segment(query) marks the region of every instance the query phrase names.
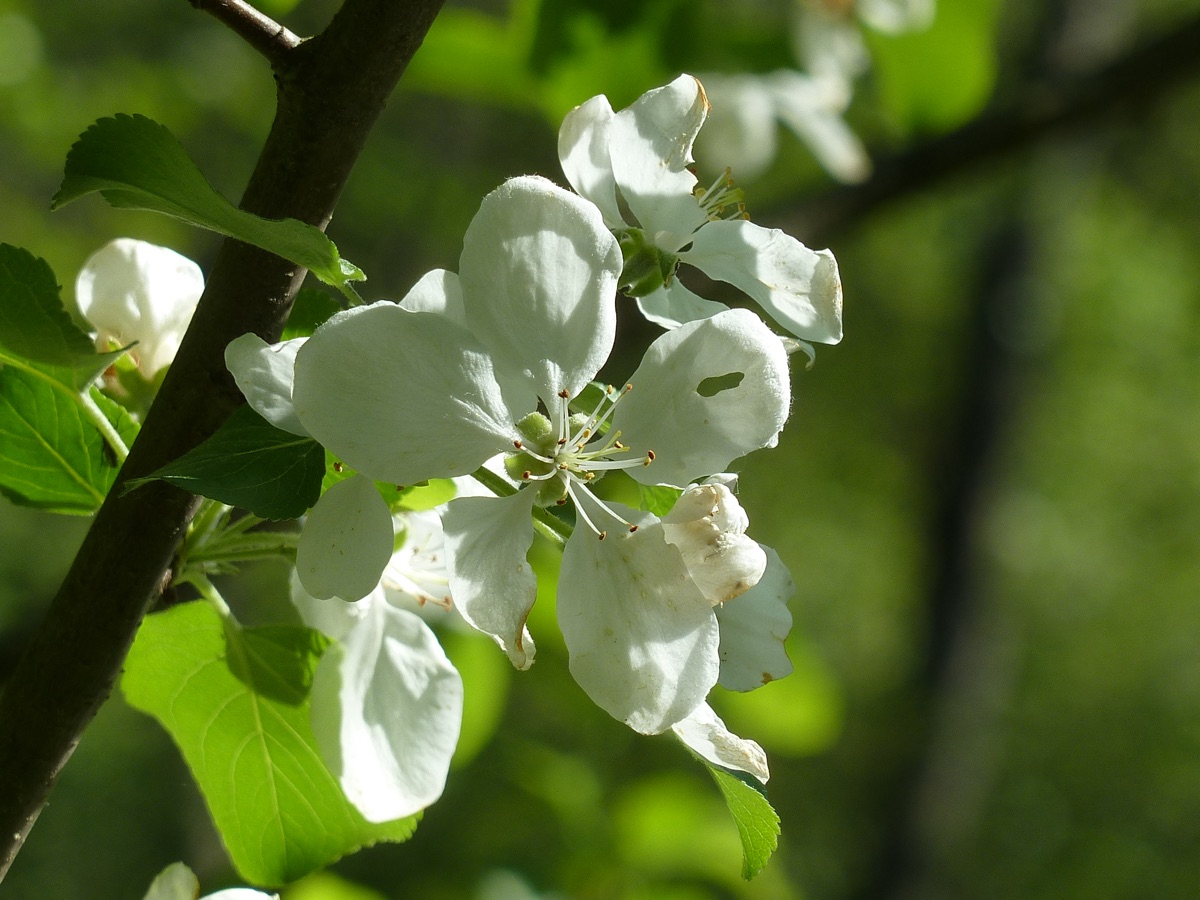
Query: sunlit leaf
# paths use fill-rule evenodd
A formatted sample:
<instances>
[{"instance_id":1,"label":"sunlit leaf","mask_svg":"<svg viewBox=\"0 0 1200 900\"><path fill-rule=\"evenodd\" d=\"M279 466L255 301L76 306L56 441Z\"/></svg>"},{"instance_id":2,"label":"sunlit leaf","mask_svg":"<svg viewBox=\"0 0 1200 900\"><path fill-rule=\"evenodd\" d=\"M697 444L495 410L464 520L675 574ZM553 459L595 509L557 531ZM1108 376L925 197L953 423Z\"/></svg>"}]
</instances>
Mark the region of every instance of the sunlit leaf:
<instances>
[{"instance_id":1,"label":"sunlit leaf","mask_svg":"<svg viewBox=\"0 0 1200 900\"><path fill-rule=\"evenodd\" d=\"M122 687L130 704L158 719L179 746L207 802L214 821L241 876L254 884L272 886L295 880L363 847L382 841L403 841L412 835L416 817L375 825L366 822L346 799L337 782L319 758L311 727L307 687L325 644L311 629L278 627L266 631L229 629L206 603L188 603L146 618L128 657ZM288 663L279 669L273 666L280 658Z\"/></svg>"},{"instance_id":2,"label":"sunlit leaf","mask_svg":"<svg viewBox=\"0 0 1200 900\"><path fill-rule=\"evenodd\" d=\"M246 405L238 409L214 435L193 450L147 477L131 482L131 489L149 480L161 479L197 494L247 510L265 519L286 519L300 517L317 501L325 468L325 452L315 441L276 428Z\"/></svg>"},{"instance_id":3,"label":"sunlit leaf","mask_svg":"<svg viewBox=\"0 0 1200 900\"><path fill-rule=\"evenodd\" d=\"M749 880L760 872L776 849L780 832L780 819L767 800L760 785L749 776L719 768L701 760L717 784L736 823L743 849L743 877Z\"/></svg>"},{"instance_id":4,"label":"sunlit leaf","mask_svg":"<svg viewBox=\"0 0 1200 900\"><path fill-rule=\"evenodd\" d=\"M50 382L29 372L9 366L0 370L0 492L19 503L61 513L88 514L98 508L115 478L117 463L96 425L86 415L74 395L55 388ZM136 429L126 414L109 401L103 401L110 419L118 415L124 418L119 429L128 440Z\"/></svg>"},{"instance_id":5,"label":"sunlit leaf","mask_svg":"<svg viewBox=\"0 0 1200 900\"><path fill-rule=\"evenodd\" d=\"M156 211L257 246L309 269L317 278L343 291L353 293L348 283L365 277L359 269L341 258L334 244L316 227L293 219L269 220L238 209L211 186L170 130L142 115L122 115L98 120L79 138L68 154L64 179L51 204L55 208L97 190L114 207Z\"/></svg>"}]
</instances>

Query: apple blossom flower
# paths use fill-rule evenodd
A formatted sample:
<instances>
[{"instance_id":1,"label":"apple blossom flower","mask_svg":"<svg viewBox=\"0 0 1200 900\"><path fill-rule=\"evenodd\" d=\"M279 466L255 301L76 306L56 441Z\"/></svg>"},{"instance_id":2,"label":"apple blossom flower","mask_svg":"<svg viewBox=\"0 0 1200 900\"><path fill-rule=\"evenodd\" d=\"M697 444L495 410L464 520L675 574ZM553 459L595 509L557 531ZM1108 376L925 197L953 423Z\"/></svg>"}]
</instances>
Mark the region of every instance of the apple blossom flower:
<instances>
[{"instance_id":1,"label":"apple blossom flower","mask_svg":"<svg viewBox=\"0 0 1200 900\"><path fill-rule=\"evenodd\" d=\"M589 411L571 410L611 351L615 333L615 286L622 267L620 248L593 205L541 178L512 179L485 199L465 236L459 275L438 270L425 275L399 305L386 301L336 314L297 350L290 384L284 354L243 337L226 357L251 404L288 397L299 425L364 477L400 484L467 474L504 452L522 488L504 497L459 497L448 503L442 516L454 603L467 622L493 637L519 669L533 664L534 646L525 624L536 595L536 579L525 557L533 540L533 507L573 503L578 524L567 543L559 586L560 619L577 679L598 704L639 731L662 731L693 713L718 679L720 634L714 607L752 586L767 565L760 549L744 535L744 515L724 486L707 488L708 504L687 500L678 516L656 517L599 500L589 485L617 467L641 483L687 485L757 448L774 445L787 416L790 397L786 356L779 340L750 311L728 310L661 335L623 390L613 390ZM376 543L376 514L362 515L358 500L348 504L359 544ZM613 589L599 595L600 612L587 598L602 582ZM607 654L594 648L612 637L619 652ZM615 637L602 634L611 622L621 627ZM309 519L317 518L328 492Z\"/></svg>"},{"instance_id":2,"label":"apple blossom flower","mask_svg":"<svg viewBox=\"0 0 1200 900\"><path fill-rule=\"evenodd\" d=\"M137 342L130 352L143 376L149 380L172 362L204 288L203 273L194 262L168 248L129 238L120 238L110 242L91 255L78 274L76 282L76 301L82 315L97 329L96 340L101 352Z\"/></svg>"},{"instance_id":3,"label":"apple blossom flower","mask_svg":"<svg viewBox=\"0 0 1200 900\"><path fill-rule=\"evenodd\" d=\"M836 261L829 250L814 251L777 229L768 229L745 220L740 191L733 188L727 173L704 190L690 169L693 143L708 114L709 104L699 80L684 74L666 86L649 91L623 111L614 113L605 95L594 96L566 116L559 131L559 154L564 174L574 189L599 207L606 225L619 236L625 263L620 287L636 300L645 316L667 328L708 316L726 307L693 294L674 277L680 261L695 266L711 278L732 284L757 302L780 326L804 342L836 343L842 338L841 287Z\"/></svg>"}]
</instances>

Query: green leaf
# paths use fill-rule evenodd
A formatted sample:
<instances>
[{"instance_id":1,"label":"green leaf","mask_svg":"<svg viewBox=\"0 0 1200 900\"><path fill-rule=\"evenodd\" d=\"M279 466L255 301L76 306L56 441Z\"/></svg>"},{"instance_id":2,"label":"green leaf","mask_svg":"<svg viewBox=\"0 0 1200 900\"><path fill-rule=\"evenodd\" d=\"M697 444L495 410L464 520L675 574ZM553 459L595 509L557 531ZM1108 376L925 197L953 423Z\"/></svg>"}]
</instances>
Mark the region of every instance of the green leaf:
<instances>
[{"instance_id":1,"label":"green leaf","mask_svg":"<svg viewBox=\"0 0 1200 900\"><path fill-rule=\"evenodd\" d=\"M342 309L341 304L324 290L312 287L302 286L296 297L280 340L284 341L299 337L311 336L316 329L334 314Z\"/></svg>"},{"instance_id":2,"label":"green leaf","mask_svg":"<svg viewBox=\"0 0 1200 900\"><path fill-rule=\"evenodd\" d=\"M153 479L165 480L189 491L251 512L264 519L286 519L299 517L314 504L319 496L325 468L325 451L313 440L280 430L263 419L248 405L236 410L214 435L193 450L149 476L130 482L130 489Z\"/></svg>"},{"instance_id":3,"label":"green leaf","mask_svg":"<svg viewBox=\"0 0 1200 900\"><path fill-rule=\"evenodd\" d=\"M211 186L169 129L141 115L123 115L98 120L79 138L68 154L64 179L51 204L54 209L89 193L98 192L114 207L147 210L159 212L246 242L308 268L316 277L356 299L349 282L365 279L360 269L341 259L335 246L320 229L294 219L269 220L238 209Z\"/></svg>"},{"instance_id":4,"label":"green leaf","mask_svg":"<svg viewBox=\"0 0 1200 900\"><path fill-rule=\"evenodd\" d=\"M271 628L269 634L224 627L220 616L205 603L188 603L146 618L127 659L122 688L128 702L161 722L180 748L208 804L212 817L241 876L255 885L276 886L293 881L363 847L383 841L404 841L415 831L416 816L381 824L368 824L345 798L336 780L321 761L312 732L308 699L288 704L261 693L264 666L281 656L291 659L284 670L275 670L277 678L309 677L319 658L322 642L306 628ZM307 694L307 682L292 684L291 695ZM234 674L233 667L243 674L251 671L255 688Z\"/></svg>"},{"instance_id":5,"label":"green leaf","mask_svg":"<svg viewBox=\"0 0 1200 900\"><path fill-rule=\"evenodd\" d=\"M720 768L701 760L718 786L735 821L743 847L743 864L742 877L748 880L757 875L766 864L777 847L780 830L780 819L767 800L762 788L752 777Z\"/></svg>"},{"instance_id":6,"label":"green leaf","mask_svg":"<svg viewBox=\"0 0 1200 900\"><path fill-rule=\"evenodd\" d=\"M0 243L0 362L28 369L38 368L51 378L74 390L80 390L125 351L97 354L92 340L71 318L64 307L55 275L46 262L23 249Z\"/></svg>"},{"instance_id":7,"label":"green leaf","mask_svg":"<svg viewBox=\"0 0 1200 900\"><path fill-rule=\"evenodd\" d=\"M415 485L402 486L380 481L374 483L391 510L423 511L434 508L454 498L457 494L457 488L452 479L430 479ZM321 489L322 493L337 483L359 474L353 468L340 462L334 455L326 451L326 469Z\"/></svg>"},{"instance_id":8,"label":"green leaf","mask_svg":"<svg viewBox=\"0 0 1200 900\"><path fill-rule=\"evenodd\" d=\"M0 370L0 491L16 502L60 513L89 514L98 508L115 479L118 466L96 425L85 414L76 396L59 389L35 373L9 366ZM120 421L113 402L105 400L104 410L124 437L131 439L136 429L126 413Z\"/></svg>"},{"instance_id":9,"label":"green leaf","mask_svg":"<svg viewBox=\"0 0 1200 900\"><path fill-rule=\"evenodd\" d=\"M668 485L649 486L638 483L641 508L657 516L661 517L669 513L682 493L681 489Z\"/></svg>"},{"instance_id":10,"label":"green leaf","mask_svg":"<svg viewBox=\"0 0 1200 900\"><path fill-rule=\"evenodd\" d=\"M306 641L298 639L296 627L264 626L258 628L234 631L226 636L228 641L238 642L241 652L229 654L229 666L234 675L258 695L292 706L300 704L308 697L317 661L331 642L319 632L309 630Z\"/></svg>"}]
</instances>

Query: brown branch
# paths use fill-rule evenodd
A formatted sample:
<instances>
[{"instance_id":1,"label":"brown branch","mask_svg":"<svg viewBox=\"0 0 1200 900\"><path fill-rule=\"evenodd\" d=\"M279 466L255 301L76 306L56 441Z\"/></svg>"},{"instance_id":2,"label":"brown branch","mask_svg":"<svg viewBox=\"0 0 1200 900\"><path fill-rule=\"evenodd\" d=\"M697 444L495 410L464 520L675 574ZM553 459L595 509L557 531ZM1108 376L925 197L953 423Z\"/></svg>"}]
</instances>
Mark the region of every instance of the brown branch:
<instances>
[{"instance_id":1,"label":"brown branch","mask_svg":"<svg viewBox=\"0 0 1200 900\"><path fill-rule=\"evenodd\" d=\"M268 60L274 68L280 65L290 52L301 43L301 38L243 0L187 0L193 7L210 14L225 24Z\"/></svg>"},{"instance_id":2,"label":"brown branch","mask_svg":"<svg viewBox=\"0 0 1200 900\"><path fill-rule=\"evenodd\" d=\"M1088 123L1122 108L1143 109L1173 86L1200 73L1200 18L1195 18L1163 37L1135 49L1099 71L1082 78L1038 84L1019 92L1019 103L991 111L955 131L877 163L873 176L862 184L835 188L763 216L813 246L828 246L831 237L882 206L1019 151L1048 136Z\"/></svg>"},{"instance_id":3,"label":"brown branch","mask_svg":"<svg viewBox=\"0 0 1200 900\"><path fill-rule=\"evenodd\" d=\"M246 331L276 339L305 272L297 266L235 240L225 240L217 254L194 320L115 486L109 493L45 618L0 695L0 879L8 869L82 733L109 694L138 627L185 532L196 503L195 497L160 482L123 494L123 482L153 471L210 436L243 400L223 364L224 347ZM242 201L243 208L268 217L290 216L323 227L329 220L345 182L378 115L442 5L442 0L347 0L323 34L299 45L276 68L278 103L274 123Z\"/></svg>"}]
</instances>

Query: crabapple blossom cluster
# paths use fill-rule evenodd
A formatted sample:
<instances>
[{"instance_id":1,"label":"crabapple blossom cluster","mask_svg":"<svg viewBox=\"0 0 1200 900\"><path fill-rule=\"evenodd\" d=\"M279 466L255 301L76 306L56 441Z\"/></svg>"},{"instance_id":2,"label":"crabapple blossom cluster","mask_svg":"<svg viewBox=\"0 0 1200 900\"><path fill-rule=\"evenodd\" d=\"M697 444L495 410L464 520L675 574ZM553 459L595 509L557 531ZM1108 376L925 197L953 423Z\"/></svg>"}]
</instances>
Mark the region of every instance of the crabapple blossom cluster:
<instances>
[{"instance_id":1,"label":"crabapple blossom cluster","mask_svg":"<svg viewBox=\"0 0 1200 900\"><path fill-rule=\"evenodd\" d=\"M230 343L225 360L252 408L277 428L317 441L354 473L333 484L310 512L297 550L293 598L306 622L340 642L321 661L313 687L313 722L322 752L352 802L373 822L423 809L440 794L458 733L463 685L416 608L441 604L494 640L518 670L532 666L537 648L527 625L539 580L527 557L538 532L562 543L555 607L573 678L596 704L641 734L671 732L708 761L768 780L762 748L729 732L706 701L715 684L744 692L792 671L782 645L790 626L791 577L774 551L752 540L729 467L750 452L775 446L791 407L788 343L841 339L841 291L834 257L744 219L739 194L723 182L703 190L690 170L691 147L709 108L701 83L686 74L616 114L602 95L580 106L564 121L558 146L571 192L537 175L511 179L486 196L465 234L457 272L431 270L398 302L382 301L341 311L305 338L269 345L251 334ZM637 368L612 386L597 381L614 347L619 291L634 297L643 314L668 329L651 344ZM490 491L464 490L435 512L393 514L374 482L403 486L472 475ZM790 335L782 340L755 312L700 299L677 279L680 262L739 288ZM620 503L606 489L605 476L627 487ZM630 496L670 498L635 509Z\"/></svg>"}]
</instances>

